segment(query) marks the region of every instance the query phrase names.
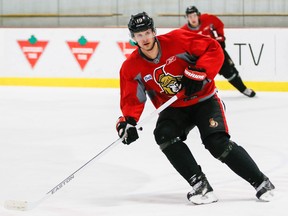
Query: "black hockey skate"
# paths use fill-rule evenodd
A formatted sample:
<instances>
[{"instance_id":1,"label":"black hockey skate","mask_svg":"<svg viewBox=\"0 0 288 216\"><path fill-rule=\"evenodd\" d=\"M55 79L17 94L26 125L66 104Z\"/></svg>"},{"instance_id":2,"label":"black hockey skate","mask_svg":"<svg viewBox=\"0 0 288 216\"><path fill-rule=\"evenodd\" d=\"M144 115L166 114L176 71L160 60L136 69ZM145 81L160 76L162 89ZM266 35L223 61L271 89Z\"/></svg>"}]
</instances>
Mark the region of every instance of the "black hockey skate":
<instances>
[{"instance_id":1,"label":"black hockey skate","mask_svg":"<svg viewBox=\"0 0 288 216\"><path fill-rule=\"evenodd\" d=\"M242 92L242 93L247 96L250 97L254 97L256 94L254 90L247 88Z\"/></svg>"},{"instance_id":2,"label":"black hockey skate","mask_svg":"<svg viewBox=\"0 0 288 216\"><path fill-rule=\"evenodd\" d=\"M260 200L268 202L272 200L274 196L274 191L275 187L268 178L269 177L264 176L264 180L263 181L260 185L255 187L256 191L256 197Z\"/></svg>"},{"instance_id":3,"label":"black hockey skate","mask_svg":"<svg viewBox=\"0 0 288 216\"><path fill-rule=\"evenodd\" d=\"M188 200L195 204L199 204L197 205L203 204L207 204L211 203L216 202L218 201L217 197L214 195L213 190L208 181L205 175L206 174L200 173L202 174L195 175L191 177L189 181L191 186L192 186L192 191L188 192L187 196Z\"/></svg>"}]
</instances>

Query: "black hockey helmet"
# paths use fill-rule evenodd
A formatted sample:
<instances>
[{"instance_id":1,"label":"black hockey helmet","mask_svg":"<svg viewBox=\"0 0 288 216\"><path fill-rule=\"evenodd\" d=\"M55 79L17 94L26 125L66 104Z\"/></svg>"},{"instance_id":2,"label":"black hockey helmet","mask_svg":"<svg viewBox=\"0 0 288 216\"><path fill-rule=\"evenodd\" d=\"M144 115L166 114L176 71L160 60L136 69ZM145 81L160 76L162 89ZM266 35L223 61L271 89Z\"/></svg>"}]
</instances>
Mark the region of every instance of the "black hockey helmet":
<instances>
[{"instance_id":1,"label":"black hockey helmet","mask_svg":"<svg viewBox=\"0 0 288 216\"><path fill-rule=\"evenodd\" d=\"M128 24L128 28L132 37L134 34L135 33L148 30L149 29L153 29L151 30L155 32L154 23L153 19L150 17L149 16L146 12L142 12L135 15L131 15L131 16L130 20Z\"/></svg>"},{"instance_id":2,"label":"black hockey helmet","mask_svg":"<svg viewBox=\"0 0 288 216\"><path fill-rule=\"evenodd\" d=\"M188 7L187 7L185 12L187 17L188 14L195 13L199 16L201 15L201 14L198 9L194 6L190 6Z\"/></svg>"}]
</instances>

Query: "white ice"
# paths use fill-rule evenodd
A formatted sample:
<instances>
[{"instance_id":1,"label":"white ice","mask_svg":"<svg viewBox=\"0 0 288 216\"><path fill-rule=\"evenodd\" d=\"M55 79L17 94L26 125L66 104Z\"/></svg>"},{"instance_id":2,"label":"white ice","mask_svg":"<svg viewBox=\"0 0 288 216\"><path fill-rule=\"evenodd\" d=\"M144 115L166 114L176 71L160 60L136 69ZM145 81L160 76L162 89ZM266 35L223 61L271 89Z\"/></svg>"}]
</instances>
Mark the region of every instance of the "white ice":
<instances>
[{"instance_id":1,"label":"white ice","mask_svg":"<svg viewBox=\"0 0 288 216\"><path fill-rule=\"evenodd\" d=\"M165 216L210 215L257 216L270 215L285 216L288 211L288 116L288 93L272 92L257 92L257 98L248 98L236 91L220 91L219 94L226 104L226 113L232 139L245 148L255 160L260 168L276 186L274 201L267 203L258 201L255 195L255 190L246 182L232 172L228 167L212 157L201 143L197 128L189 135L187 143L205 172L219 199L217 203L197 206L188 202L185 195L191 188L175 171L154 142L153 133L156 117L152 119L145 125L138 141L127 146L120 143L82 169L72 181L31 211L22 212L8 210L0 206L0 216L26 215L31 216L138 216ZM0 202L11 199L33 201L38 200L59 183L118 138L115 129L115 122L119 115L119 89L15 87L0 87ZM142 117L148 116L154 109L149 101Z\"/></svg>"}]
</instances>

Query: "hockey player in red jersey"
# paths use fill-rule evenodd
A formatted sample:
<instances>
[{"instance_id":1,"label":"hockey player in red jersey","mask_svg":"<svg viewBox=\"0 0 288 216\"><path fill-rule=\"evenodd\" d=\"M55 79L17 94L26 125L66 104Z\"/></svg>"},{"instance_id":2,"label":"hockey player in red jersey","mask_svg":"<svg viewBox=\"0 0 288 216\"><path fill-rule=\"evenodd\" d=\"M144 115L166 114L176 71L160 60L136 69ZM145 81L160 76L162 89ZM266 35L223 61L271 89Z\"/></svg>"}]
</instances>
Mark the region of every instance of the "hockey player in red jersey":
<instances>
[{"instance_id":1,"label":"hockey player in red jersey","mask_svg":"<svg viewBox=\"0 0 288 216\"><path fill-rule=\"evenodd\" d=\"M199 129L202 141L206 149L216 158L227 165L233 171L252 185L257 190L256 195L260 200L269 201L273 194L274 186L270 181L259 169L254 161L242 147L231 141L222 103L217 95L214 80L223 63L224 57L222 48L216 40L181 29L174 30L164 35L156 36L153 19L144 12L131 16L128 26L132 38L139 47L123 62L120 72L120 93L121 98L120 105L123 116L119 117L116 126L119 136L124 144L130 144L139 138L137 130L135 126L140 118L148 95L156 108L160 106L175 94L183 94L183 96L159 114L154 134L156 142L169 161L184 179L193 187L187 196L189 201L196 204L206 204L218 201L204 173L187 146L184 142L188 134L195 126Z\"/></svg>"},{"instance_id":2,"label":"hockey player in red jersey","mask_svg":"<svg viewBox=\"0 0 288 216\"><path fill-rule=\"evenodd\" d=\"M187 23L180 28L208 36L217 40L220 44L224 51L225 59L222 67L220 70L219 74L224 76L235 88L245 95L249 97L253 97L257 94L251 89L246 87L241 78L238 71L235 67L234 63L229 55L225 49L225 45L224 26L223 22L217 17L215 15L207 14L201 14L198 9L194 6L189 6L186 10Z\"/></svg>"}]
</instances>

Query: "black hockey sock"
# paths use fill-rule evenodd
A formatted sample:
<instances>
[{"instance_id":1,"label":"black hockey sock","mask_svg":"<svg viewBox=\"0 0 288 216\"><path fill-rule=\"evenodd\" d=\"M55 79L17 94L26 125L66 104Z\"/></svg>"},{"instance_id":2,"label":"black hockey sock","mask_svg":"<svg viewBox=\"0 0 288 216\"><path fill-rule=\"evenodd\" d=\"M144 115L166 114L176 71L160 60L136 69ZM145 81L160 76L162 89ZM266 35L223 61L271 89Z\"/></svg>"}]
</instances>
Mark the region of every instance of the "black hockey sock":
<instances>
[{"instance_id":1,"label":"black hockey sock","mask_svg":"<svg viewBox=\"0 0 288 216\"><path fill-rule=\"evenodd\" d=\"M238 175L247 181L253 186L258 185L263 181L264 176L262 172L260 171L258 167L254 161L246 151L243 147L239 146L236 144L235 146L234 144L232 151L227 156L223 162L232 170Z\"/></svg>"},{"instance_id":2,"label":"black hockey sock","mask_svg":"<svg viewBox=\"0 0 288 216\"><path fill-rule=\"evenodd\" d=\"M241 78L238 74L237 76L236 76L231 80L228 82L231 84L238 90L242 93L247 87L246 87Z\"/></svg>"},{"instance_id":3,"label":"black hockey sock","mask_svg":"<svg viewBox=\"0 0 288 216\"><path fill-rule=\"evenodd\" d=\"M170 162L174 167L187 181L195 174L197 174L201 172L201 168L200 168L190 150L184 142L180 141L177 142L170 145L166 148L162 150Z\"/></svg>"}]
</instances>

